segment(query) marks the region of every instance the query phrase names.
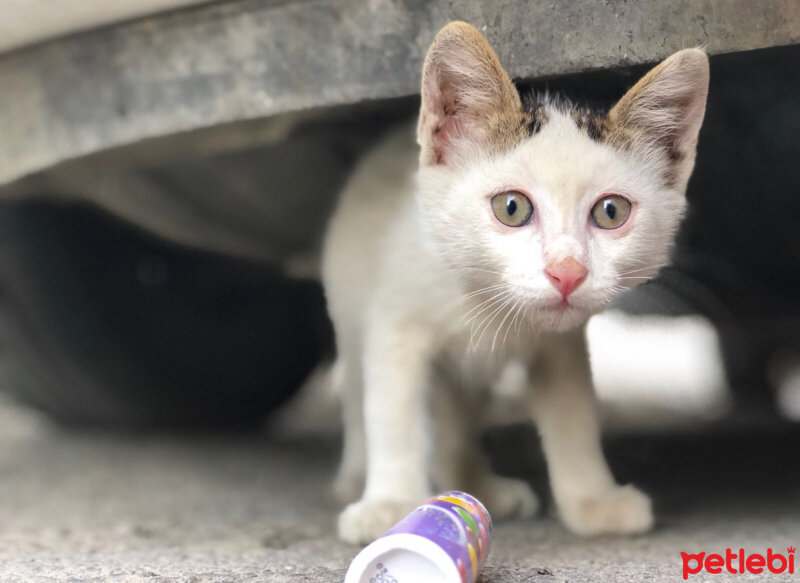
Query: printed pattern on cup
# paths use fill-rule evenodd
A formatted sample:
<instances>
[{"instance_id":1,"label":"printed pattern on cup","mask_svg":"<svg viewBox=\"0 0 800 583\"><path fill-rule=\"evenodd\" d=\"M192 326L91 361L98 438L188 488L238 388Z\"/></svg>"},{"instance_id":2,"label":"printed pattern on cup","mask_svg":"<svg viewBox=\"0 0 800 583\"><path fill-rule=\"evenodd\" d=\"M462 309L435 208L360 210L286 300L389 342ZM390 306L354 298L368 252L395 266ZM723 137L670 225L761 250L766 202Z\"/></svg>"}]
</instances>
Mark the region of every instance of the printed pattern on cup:
<instances>
[{"instance_id":1,"label":"printed pattern on cup","mask_svg":"<svg viewBox=\"0 0 800 583\"><path fill-rule=\"evenodd\" d=\"M431 540L445 551L457 567L463 583L475 583L490 551L492 532L492 523L489 513L477 499L463 492L454 491L435 497L413 511L383 536L403 533L421 536Z\"/></svg>"}]
</instances>

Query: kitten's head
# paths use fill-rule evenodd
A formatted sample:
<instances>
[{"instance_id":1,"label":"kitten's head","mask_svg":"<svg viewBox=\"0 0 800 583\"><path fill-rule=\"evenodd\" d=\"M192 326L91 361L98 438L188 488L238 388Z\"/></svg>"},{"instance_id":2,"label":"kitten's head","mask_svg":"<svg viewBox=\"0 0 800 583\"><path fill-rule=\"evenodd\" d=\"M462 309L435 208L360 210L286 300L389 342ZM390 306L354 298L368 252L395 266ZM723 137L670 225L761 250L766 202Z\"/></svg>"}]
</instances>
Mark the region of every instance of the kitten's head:
<instances>
[{"instance_id":1,"label":"kitten's head","mask_svg":"<svg viewBox=\"0 0 800 583\"><path fill-rule=\"evenodd\" d=\"M685 188L694 164L697 139L704 113L708 84L708 58L699 48L677 52L648 73L609 111L599 115L547 97L521 97L484 37L471 25L455 22L440 30L426 57L422 82L422 103L417 134L421 149L418 196L426 234L464 287L477 300L486 300L487 313L518 311L540 328L562 330L578 325L622 291L652 276L665 261L685 205Z\"/></svg>"}]
</instances>

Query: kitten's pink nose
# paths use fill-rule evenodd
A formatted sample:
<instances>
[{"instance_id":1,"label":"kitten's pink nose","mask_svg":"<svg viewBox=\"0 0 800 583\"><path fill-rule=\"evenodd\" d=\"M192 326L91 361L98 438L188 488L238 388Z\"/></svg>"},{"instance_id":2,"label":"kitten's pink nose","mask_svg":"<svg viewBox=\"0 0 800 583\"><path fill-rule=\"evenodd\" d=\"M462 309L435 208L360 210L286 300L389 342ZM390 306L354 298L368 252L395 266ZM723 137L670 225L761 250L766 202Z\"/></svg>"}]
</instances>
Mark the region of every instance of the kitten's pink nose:
<instances>
[{"instance_id":1,"label":"kitten's pink nose","mask_svg":"<svg viewBox=\"0 0 800 583\"><path fill-rule=\"evenodd\" d=\"M569 257L559 262L549 265L545 269L546 275L561 294L565 301L571 293L586 279L589 270L573 257Z\"/></svg>"}]
</instances>

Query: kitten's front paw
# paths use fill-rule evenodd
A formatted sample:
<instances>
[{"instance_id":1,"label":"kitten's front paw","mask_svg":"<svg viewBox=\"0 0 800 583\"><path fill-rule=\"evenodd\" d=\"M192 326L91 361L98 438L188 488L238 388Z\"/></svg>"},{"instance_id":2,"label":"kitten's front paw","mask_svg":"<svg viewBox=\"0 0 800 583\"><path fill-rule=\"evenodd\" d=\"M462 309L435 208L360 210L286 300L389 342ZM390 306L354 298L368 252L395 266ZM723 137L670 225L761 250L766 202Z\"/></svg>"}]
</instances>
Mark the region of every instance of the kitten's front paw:
<instances>
[{"instance_id":1,"label":"kitten's front paw","mask_svg":"<svg viewBox=\"0 0 800 583\"><path fill-rule=\"evenodd\" d=\"M578 497L560 505L561 516L566 526L577 534L588 536L603 534L632 534L645 532L651 529L654 522L650 498L634 487L628 486L617 486L607 492L593 496Z\"/></svg>"},{"instance_id":2,"label":"kitten's front paw","mask_svg":"<svg viewBox=\"0 0 800 583\"><path fill-rule=\"evenodd\" d=\"M499 520L515 518L530 518L538 512L539 502L536 495L531 489L528 483L522 480L507 478L495 475L487 475L476 486L475 494L484 504L494 520Z\"/></svg>"},{"instance_id":3,"label":"kitten's front paw","mask_svg":"<svg viewBox=\"0 0 800 583\"><path fill-rule=\"evenodd\" d=\"M338 530L339 536L343 541L355 544L368 544L382 535L404 517L419 504L424 500L404 500L362 499L361 501L351 504L339 515L338 524Z\"/></svg>"}]
</instances>

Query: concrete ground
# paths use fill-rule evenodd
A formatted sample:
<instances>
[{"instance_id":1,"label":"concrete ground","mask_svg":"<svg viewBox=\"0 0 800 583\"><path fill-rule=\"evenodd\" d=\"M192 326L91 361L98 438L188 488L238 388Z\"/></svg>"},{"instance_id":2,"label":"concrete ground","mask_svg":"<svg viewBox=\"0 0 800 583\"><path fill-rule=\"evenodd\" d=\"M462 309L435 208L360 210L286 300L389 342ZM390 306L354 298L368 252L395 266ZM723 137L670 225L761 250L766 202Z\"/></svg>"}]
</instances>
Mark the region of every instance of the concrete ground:
<instances>
[{"instance_id":1,"label":"concrete ground","mask_svg":"<svg viewBox=\"0 0 800 583\"><path fill-rule=\"evenodd\" d=\"M335 464L335 446L321 441L275 442L260 436L150 436L68 431L54 427L35 415L0 400L0 582L85 582L190 583L218 582L339 583L357 548L338 542L334 535L335 509L326 502L324 493ZM570 535L552 518L498 525L493 550L482 580L486 583L537 582L621 582L682 581L680 552L717 552L742 546L750 553L800 544L799 456L800 432L790 427L774 427L767 431L738 427L671 435L611 438L608 448L616 473L624 479L637 482L654 495L660 523L653 534L631 539L605 538L583 540ZM532 431L518 430L490 435L489 446L502 452L498 464L542 482L542 466ZM693 577L698 581L787 581L793 577L767 574L759 576L710 575ZM519 443L531 442L524 452Z\"/></svg>"}]
</instances>

